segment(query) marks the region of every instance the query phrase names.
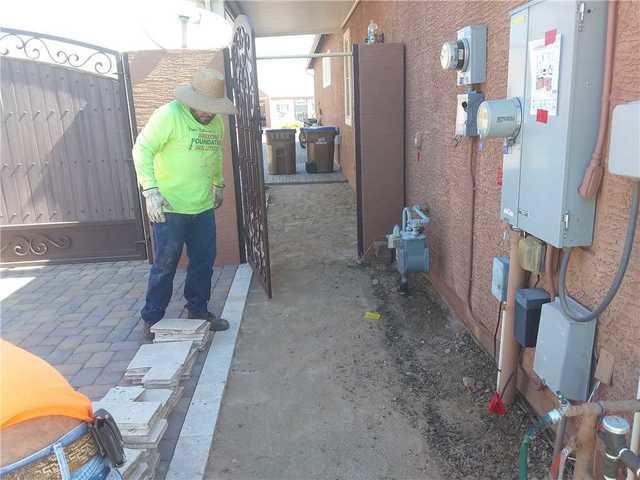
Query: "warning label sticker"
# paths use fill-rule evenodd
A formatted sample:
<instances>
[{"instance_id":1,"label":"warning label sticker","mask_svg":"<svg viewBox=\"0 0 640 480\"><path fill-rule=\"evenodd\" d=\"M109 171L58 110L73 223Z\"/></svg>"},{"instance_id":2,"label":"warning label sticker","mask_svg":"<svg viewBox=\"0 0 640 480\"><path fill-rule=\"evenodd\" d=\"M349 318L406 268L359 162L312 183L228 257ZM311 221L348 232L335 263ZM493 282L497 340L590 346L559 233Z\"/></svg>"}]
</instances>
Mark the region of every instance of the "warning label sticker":
<instances>
[{"instance_id":1,"label":"warning label sticker","mask_svg":"<svg viewBox=\"0 0 640 480\"><path fill-rule=\"evenodd\" d=\"M531 78L532 86L529 110L530 115L537 115L539 110L544 110L551 116L557 116L559 78L560 70L561 35L552 30L542 39L531 41L529 43L529 51Z\"/></svg>"}]
</instances>

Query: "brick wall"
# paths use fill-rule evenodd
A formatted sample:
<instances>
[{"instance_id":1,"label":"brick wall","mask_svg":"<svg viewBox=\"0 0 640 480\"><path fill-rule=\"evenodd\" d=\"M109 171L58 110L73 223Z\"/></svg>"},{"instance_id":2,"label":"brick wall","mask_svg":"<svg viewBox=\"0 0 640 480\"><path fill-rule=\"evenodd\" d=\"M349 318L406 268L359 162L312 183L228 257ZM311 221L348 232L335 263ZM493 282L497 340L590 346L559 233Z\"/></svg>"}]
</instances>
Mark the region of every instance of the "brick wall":
<instances>
[{"instance_id":1,"label":"brick wall","mask_svg":"<svg viewBox=\"0 0 640 480\"><path fill-rule=\"evenodd\" d=\"M432 257L431 278L442 295L491 352L498 308L497 302L490 294L492 256L508 253L508 245L502 241L503 223L499 220L500 188L497 183L497 173L502 161L500 140L486 140L483 151L479 151L477 141L464 140L456 147L452 141L456 107L455 94L462 90L455 86L455 73L441 70L439 56L442 42L455 38L455 30L470 24L488 24L488 57L487 82L480 88L489 100L506 96L508 49L508 11L523 2L393 2L361 1L347 25L354 43L363 42L369 20L373 19L384 33L386 42L404 42L406 50L406 125L407 199L409 204L426 202L432 214L428 232ZM568 287L585 305L594 306L609 286L620 256L626 225L631 186L631 181L606 174L598 205L594 244L573 255ZM633 398L636 389L640 364L640 237L638 235L626 277L617 298L599 321L598 348L605 348L616 356L612 387L601 387L601 398ZM613 104L640 99L640 69L634 53L640 49L640 9L636 2L619 2L619 9L613 92ZM343 87L342 78L332 79L332 93L322 89L320 61L316 61L316 97L323 114L323 123L337 123L343 130L342 159L347 177L353 186L353 130L343 124ZM549 392L537 390L530 376L521 375L520 388L539 411L552 405ZM337 50L342 33L325 37L318 51ZM476 211L471 211L471 175L473 168L476 176ZM418 162L414 139L416 132L423 136L422 158ZM524 367L531 376L532 348L524 356ZM470 281L472 315L468 315L465 304ZM475 234L470 238L471 216L475 217ZM342 66L332 71L335 76L342 73ZM470 241L473 249L473 263L470 254Z\"/></svg>"},{"instance_id":2,"label":"brick wall","mask_svg":"<svg viewBox=\"0 0 640 480\"><path fill-rule=\"evenodd\" d=\"M137 124L139 131L143 128L146 122L155 109L175 98L174 94L176 86L189 83L194 71L203 66L209 66L223 72L224 68L222 51L211 51L178 50L174 51L149 51L129 53L130 64ZM234 186L228 118L225 117L224 162L223 169L226 185L223 205L216 212L217 236L217 252L216 265L235 264L239 263L239 247L236 215L235 190Z\"/></svg>"}]
</instances>

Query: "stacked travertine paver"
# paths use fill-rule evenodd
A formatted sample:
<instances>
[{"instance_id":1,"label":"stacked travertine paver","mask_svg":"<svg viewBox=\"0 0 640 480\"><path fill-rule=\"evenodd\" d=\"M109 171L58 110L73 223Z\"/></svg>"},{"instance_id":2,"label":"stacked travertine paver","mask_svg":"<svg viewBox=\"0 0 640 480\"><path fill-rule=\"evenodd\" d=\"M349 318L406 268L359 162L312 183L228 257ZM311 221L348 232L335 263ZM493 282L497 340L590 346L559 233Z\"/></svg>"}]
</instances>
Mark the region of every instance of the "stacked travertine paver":
<instances>
[{"instance_id":1,"label":"stacked travertine paver","mask_svg":"<svg viewBox=\"0 0 640 480\"><path fill-rule=\"evenodd\" d=\"M175 388L183 376L189 376L197 352L197 348L193 341L182 341L180 342L166 342L142 345L126 370L124 376L125 382L134 385L142 385L146 388Z\"/></svg>"},{"instance_id":2,"label":"stacked travertine paver","mask_svg":"<svg viewBox=\"0 0 640 480\"><path fill-rule=\"evenodd\" d=\"M125 446L129 451L128 461L120 470L126 480L144 480L154 478L159 458L159 444L167 428L167 418L180 399L183 388L179 383L189 376L199 349L204 347L211 336L207 322L203 320L168 319L161 321L156 331L161 333L157 343L142 345L126 369L123 380L132 386L112 388L101 401L95 404L93 408L104 408L112 414L122 433Z\"/></svg>"},{"instance_id":3,"label":"stacked travertine paver","mask_svg":"<svg viewBox=\"0 0 640 480\"><path fill-rule=\"evenodd\" d=\"M212 336L212 331L210 330L208 322L202 320L188 319L163 319L151 327L151 331L154 335L154 343L185 341L193 341L199 350L202 350L209 341Z\"/></svg>"}]
</instances>

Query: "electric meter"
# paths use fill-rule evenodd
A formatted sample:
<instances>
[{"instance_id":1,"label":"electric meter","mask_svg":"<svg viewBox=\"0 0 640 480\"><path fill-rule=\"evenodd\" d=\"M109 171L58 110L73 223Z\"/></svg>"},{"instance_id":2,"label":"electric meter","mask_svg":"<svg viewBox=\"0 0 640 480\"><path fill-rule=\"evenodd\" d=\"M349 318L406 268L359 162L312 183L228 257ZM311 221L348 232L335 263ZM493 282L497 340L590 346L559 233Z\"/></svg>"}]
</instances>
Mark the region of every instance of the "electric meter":
<instances>
[{"instance_id":1,"label":"electric meter","mask_svg":"<svg viewBox=\"0 0 640 480\"><path fill-rule=\"evenodd\" d=\"M488 101L485 101L480 104L477 115L477 125L478 133L481 138L493 137L504 138L511 140L515 139L519 133L522 120L522 111L521 104L518 98L513 97L508 99Z\"/></svg>"},{"instance_id":2,"label":"electric meter","mask_svg":"<svg viewBox=\"0 0 640 480\"><path fill-rule=\"evenodd\" d=\"M442 68L445 70L465 70L465 63L468 59L468 43L467 45L463 39L456 42L445 42L442 47L440 57Z\"/></svg>"},{"instance_id":3,"label":"electric meter","mask_svg":"<svg viewBox=\"0 0 640 480\"><path fill-rule=\"evenodd\" d=\"M471 85L486 82L486 44L487 28L484 24L476 26L467 26L457 31L457 37L456 41L446 42L443 44L440 55L441 66L445 70L453 70L457 71L456 85Z\"/></svg>"}]
</instances>

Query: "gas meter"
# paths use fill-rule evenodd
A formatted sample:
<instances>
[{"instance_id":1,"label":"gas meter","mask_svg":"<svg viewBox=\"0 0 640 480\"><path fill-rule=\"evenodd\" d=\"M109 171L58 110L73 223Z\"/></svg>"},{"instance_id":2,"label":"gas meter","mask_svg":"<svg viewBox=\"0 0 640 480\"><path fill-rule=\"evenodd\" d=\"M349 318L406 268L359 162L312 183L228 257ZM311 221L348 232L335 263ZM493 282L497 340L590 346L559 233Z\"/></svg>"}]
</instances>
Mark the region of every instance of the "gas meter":
<instances>
[{"instance_id":1,"label":"gas meter","mask_svg":"<svg viewBox=\"0 0 640 480\"><path fill-rule=\"evenodd\" d=\"M387 235L388 247L393 250L395 250L396 266L400 274L400 291L404 293L408 292L408 273L423 272L427 272L429 268L429 251L426 237L423 232L425 227L429 222L429 218L417 205L411 208L405 207L402 212L402 227L396 225L391 234Z\"/></svg>"}]
</instances>

